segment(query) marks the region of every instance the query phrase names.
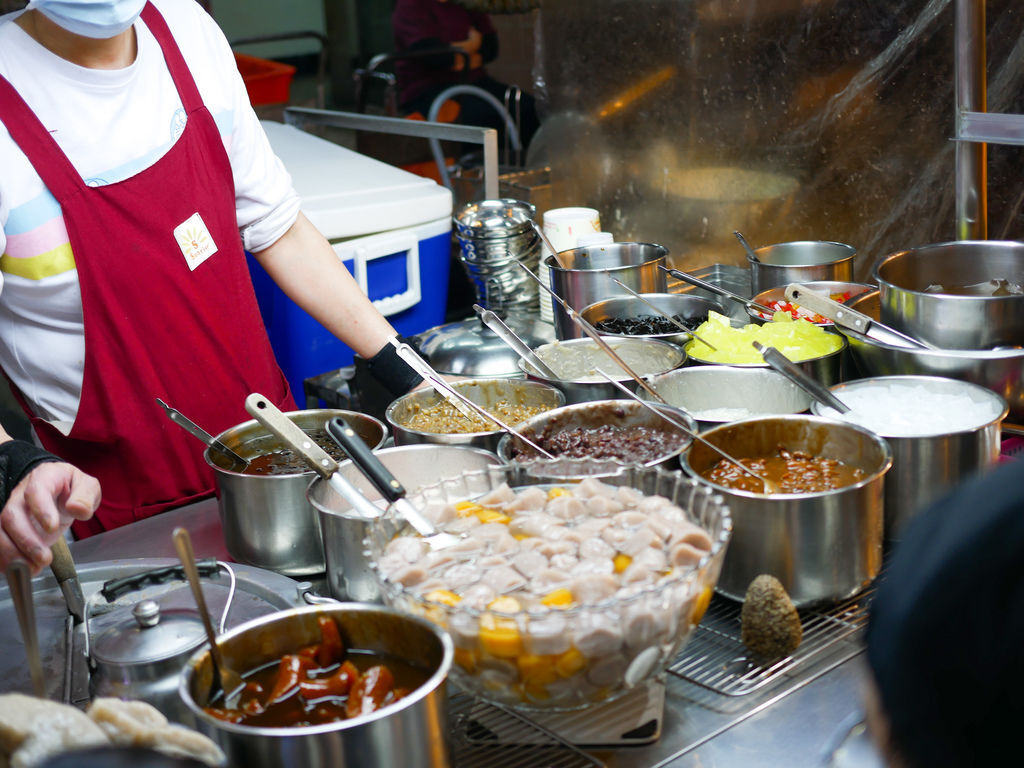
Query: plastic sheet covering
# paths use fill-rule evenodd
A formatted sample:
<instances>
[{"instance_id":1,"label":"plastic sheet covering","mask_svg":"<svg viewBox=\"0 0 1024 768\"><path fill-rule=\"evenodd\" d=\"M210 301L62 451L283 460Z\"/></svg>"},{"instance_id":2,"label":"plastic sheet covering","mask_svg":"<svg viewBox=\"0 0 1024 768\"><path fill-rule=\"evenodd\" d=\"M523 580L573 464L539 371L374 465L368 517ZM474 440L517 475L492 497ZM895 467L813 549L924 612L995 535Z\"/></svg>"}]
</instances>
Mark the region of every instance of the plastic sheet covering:
<instances>
[{"instance_id":1,"label":"plastic sheet covering","mask_svg":"<svg viewBox=\"0 0 1024 768\"><path fill-rule=\"evenodd\" d=\"M555 204L596 207L604 228L621 240L653 241L669 247L674 267L693 268L714 264L747 264L732 231L740 229L754 247L791 240L818 239L846 242L858 248L857 275L866 278L875 259L902 248L955 239L954 96L954 0L546 0L537 18L535 84L543 112L543 126L530 148L529 163L550 162ZM988 0L988 111L1024 113L1024 6L1017 0ZM989 146L989 239L1024 239L1024 147Z\"/></svg>"}]
</instances>

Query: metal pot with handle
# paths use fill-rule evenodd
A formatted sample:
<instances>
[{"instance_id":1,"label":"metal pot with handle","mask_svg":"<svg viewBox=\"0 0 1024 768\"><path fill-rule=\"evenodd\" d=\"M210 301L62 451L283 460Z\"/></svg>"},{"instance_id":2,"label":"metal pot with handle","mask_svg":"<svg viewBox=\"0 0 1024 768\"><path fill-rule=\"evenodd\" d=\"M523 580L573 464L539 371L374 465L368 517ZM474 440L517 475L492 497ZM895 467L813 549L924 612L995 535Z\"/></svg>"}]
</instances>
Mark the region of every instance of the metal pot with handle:
<instances>
[{"instance_id":1,"label":"metal pot with handle","mask_svg":"<svg viewBox=\"0 0 1024 768\"><path fill-rule=\"evenodd\" d=\"M86 654L91 672L90 697L110 696L128 700L137 699L150 703L173 721L191 723L191 714L178 697L178 678L185 661L207 640L203 625L188 588L156 590L147 588L185 578L181 566L167 566L108 581L85 602L85 622ZM235 580L229 566L212 559L198 562L200 575L214 577L223 569ZM220 618L221 632L232 602L230 593Z\"/></svg>"}]
</instances>

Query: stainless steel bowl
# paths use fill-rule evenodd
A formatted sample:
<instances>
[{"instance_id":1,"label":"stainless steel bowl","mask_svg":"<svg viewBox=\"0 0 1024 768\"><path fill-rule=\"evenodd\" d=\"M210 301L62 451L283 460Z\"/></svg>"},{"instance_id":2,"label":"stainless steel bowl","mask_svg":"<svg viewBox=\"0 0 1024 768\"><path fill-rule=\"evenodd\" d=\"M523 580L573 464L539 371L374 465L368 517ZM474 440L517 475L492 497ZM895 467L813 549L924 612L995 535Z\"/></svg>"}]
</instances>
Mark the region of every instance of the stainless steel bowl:
<instances>
[{"instance_id":1,"label":"stainless steel bowl","mask_svg":"<svg viewBox=\"0 0 1024 768\"><path fill-rule=\"evenodd\" d=\"M653 388L671 405L686 411L695 419L701 431L726 423L754 416L798 413L805 412L810 407L811 397L782 374L768 368L754 367L733 367L721 365L683 367L649 379ZM644 400L652 398L642 389L638 394Z\"/></svg>"},{"instance_id":2,"label":"stainless steel bowl","mask_svg":"<svg viewBox=\"0 0 1024 768\"><path fill-rule=\"evenodd\" d=\"M599 300L613 296L629 294L610 279L614 277L638 293L665 293L667 285L665 274L658 266L667 266L668 250L663 246L650 243L623 242L601 245L586 246L560 252L558 261L552 256L545 257L544 262L550 271L550 286L556 295L565 300L576 312ZM552 304L556 338L565 339L581 338L583 334L558 302L548 296Z\"/></svg>"},{"instance_id":3,"label":"stainless steel bowl","mask_svg":"<svg viewBox=\"0 0 1024 768\"><path fill-rule=\"evenodd\" d=\"M694 327L707 318L709 312L713 311L725 314L728 310L720 303L694 295L666 293L641 294L641 298L630 296L620 296L599 301L584 308L580 313L583 319L596 326L600 322L610 320L627 320L647 316L662 319L658 313L651 305L671 317L677 316L691 322L684 324L688 327ZM692 339L691 335L681 331L653 334L637 334L615 333L601 330L602 335L659 340L682 345Z\"/></svg>"},{"instance_id":4,"label":"stainless steel bowl","mask_svg":"<svg viewBox=\"0 0 1024 768\"><path fill-rule=\"evenodd\" d=\"M844 330L844 334L849 340L851 356L862 377L901 375L911 374L946 377L970 382L986 387L1005 399L1009 407L1009 419L1017 424L1024 423L1024 349L994 350L920 350L888 345L854 331ZM879 314L879 291L873 291L854 298L847 304L851 307L878 320Z\"/></svg>"},{"instance_id":5,"label":"stainless steel bowl","mask_svg":"<svg viewBox=\"0 0 1024 768\"><path fill-rule=\"evenodd\" d=\"M884 519L883 480L892 464L892 451L884 439L860 426L809 415L791 415L754 418L720 426L703 433L702 437L737 458L773 455L780 446L838 460L862 469L867 477L854 484L830 491L796 494L768 494L729 489L699 476L722 458L701 442L694 442L680 460L685 471L724 496L734 518L734 532L717 589L730 598L742 600L751 581L761 573L776 576L798 607L840 600L862 591L879 573L882 563Z\"/></svg>"},{"instance_id":6,"label":"stainless steel bowl","mask_svg":"<svg viewBox=\"0 0 1024 768\"><path fill-rule=\"evenodd\" d=\"M1000 451L1000 424L1007 414L1007 406L1004 399L984 387L950 378L925 376L882 376L843 383L830 389L842 400L845 393L876 392L891 385L912 386L920 407L927 408L929 396L958 396L992 408L993 418L972 427L949 432L943 429L943 412L932 407L934 428L927 433L910 435L891 424L887 429L868 422L864 424L886 439L893 453L893 466L885 481L885 537L887 541L897 541L901 529L911 517L944 494L973 475L990 468L998 462ZM856 410L840 415L816 401L811 404L812 413L860 424Z\"/></svg>"},{"instance_id":7,"label":"stainless steel bowl","mask_svg":"<svg viewBox=\"0 0 1024 768\"><path fill-rule=\"evenodd\" d=\"M610 336L606 339L617 353L627 356L626 362L641 376L655 375L678 367L686 361L686 354L679 346L660 340ZM557 372L564 370L563 366L572 362L575 357L585 354L602 361L601 368L613 378L632 390L639 386L629 375L621 371L612 359L602 352L593 340L587 338L553 342L536 347L534 351ZM628 398L618 388L604 380L595 372L571 378L550 378L541 375L520 360L518 364L529 380L546 383L557 388L563 393L568 404L600 400Z\"/></svg>"},{"instance_id":8,"label":"stainless steel bowl","mask_svg":"<svg viewBox=\"0 0 1024 768\"><path fill-rule=\"evenodd\" d=\"M607 426L623 428L637 426L649 427L670 435L679 435L684 432L634 400L603 400L567 405L529 419L518 427L521 434L537 442L541 437L576 428L591 429ZM646 467L663 466L675 466L676 458L690 445L690 435L684 435L678 447L642 463ZM511 435L504 435L499 442L496 451L498 458L505 462L512 462L517 448L524 448L535 458L534 452ZM684 426L691 433L697 431L697 422L687 413L677 408L658 404L655 408L664 409L667 415Z\"/></svg>"},{"instance_id":9,"label":"stainless steel bowl","mask_svg":"<svg viewBox=\"0 0 1024 768\"><path fill-rule=\"evenodd\" d=\"M829 241L794 241L765 246L755 249L756 261L747 256L751 272L752 292L756 294L773 287L794 282L803 283L810 281L851 281L853 277L853 262L857 251L850 245Z\"/></svg>"},{"instance_id":10,"label":"stainless steel bowl","mask_svg":"<svg viewBox=\"0 0 1024 768\"><path fill-rule=\"evenodd\" d=\"M841 299L844 301L876 288L876 286L866 283L829 280L820 280L801 283L811 290L832 296L836 295L849 294L848 299ZM752 300L762 305L770 307L773 301L788 302L785 293L786 285L780 285L761 292L754 296ZM752 307L747 307L747 313L754 322L770 321L772 317ZM826 319L825 322L816 324L827 326L833 325L832 321Z\"/></svg>"},{"instance_id":11,"label":"stainless steel bowl","mask_svg":"<svg viewBox=\"0 0 1024 768\"><path fill-rule=\"evenodd\" d=\"M449 445L466 445L494 451L502 432L499 428L485 431L465 433L445 433L421 431L407 426L410 418L417 410L435 406L442 401L441 397L431 389L421 389L409 393L393 401L386 410L385 418L392 430L396 446L427 443ZM560 389L543 382L496 378L481 378L454 382L453 386L466 397L485 409L503 400L520 405L539 405L547 409L555 408L564 404L565 398Z\"/></svg>"},{"instance_id":12,"label":"stainless steel bowl","mask_svg":"<svg viewBox=\"0 0 1024 768\"><path fill-rule=\"evenodd\" d=\"M218 463L222 458L206 449L203 456L215 472L219 511L226 548L235 561L267 569L291 576L317 574L325 570L318 515L306 498L306 489L315 473L311 468L291 474L259 475L234 472ZM388 436L387 427L377 419L359 412L335 409L312 409L285 413L287 417L306 432L323 431L327 422L336 416L344 419L372 450L382 447ZM286 449L285 445L254 419L230 428L216 437L246 459Z\"/></svg>"},{"instance_id":13,"label":"stainless steel bowl","mask_svg":"<svg viewBox=\"0 0 1024 768\"><path fill-rule=\"evenodd\" d=\"M349 603L294 608L250 621L218 637L218 645L227 663L236 670L251 670L321 641L318 616L331 616L339 626L344 647L393 656L421 668L430 675L426 682L398 701L375 712L335 723L301 727L256 727L226 722L213 717L202 709L212 682L212 663L208 647L196 652L182 671L178 693L196 721L198 729L213 738L226 753L229 765L259 768L290 768L294 766L355 765L393 766L397 768L446 768L452 764L445 735L448 731L446 682L453 658L453 644L447 633L425 620L380 606Z\"/></svg>"},{"instance_id":14,"label":"stainless steel bowl","mask_svg":"<svg viewBox=\"0 0 1024 768\"><path fill-rule=\"evenodd\" d=\"M891 254L876 264L874 271L879 285L882 321L917 338L930 342L943 349L977 350L1009 345L1024 345L1024 294L1020 291L1024 282L1024 243L1003 241L959 241L924 246ZM987 283L993 279L1016 283L1016 293L1008 292L1003 295L978 295L969 288Z\"/></svg>"},{"instance_id":15,"label":"stainless steel bowl","mask_svg":"<svg viewBox=\"0 0 1024 768\"><path fill-rule=\"evenodd\" d=\"M318 513L321 527L327 583L331 596L337 599L364 602L380 602L379 584L367 560L364 542L370 527L380 518L367 518L357 513L345 499L338 494L324 478L317 477L309 486L306 497ZM403 485L408 494L415 494L420 487L440 480L501 463L493 452L467 446L418 444L390 447L375 451L376 456ZM350 460L340 464L338 471L371 501L378 502L383 497Z\"/></svg>"}]
</instances>

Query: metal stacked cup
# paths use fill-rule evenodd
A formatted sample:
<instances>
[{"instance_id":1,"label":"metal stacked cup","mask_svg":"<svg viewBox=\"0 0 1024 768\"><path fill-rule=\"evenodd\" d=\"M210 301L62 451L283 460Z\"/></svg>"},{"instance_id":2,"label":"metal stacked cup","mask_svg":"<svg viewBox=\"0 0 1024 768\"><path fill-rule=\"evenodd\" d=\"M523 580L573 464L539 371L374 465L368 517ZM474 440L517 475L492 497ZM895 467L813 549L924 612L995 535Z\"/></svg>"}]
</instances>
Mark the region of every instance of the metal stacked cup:
<instances>
[{"instance_id":1,"label":"metal stacked cup","mask_svg":"<svg viewBox=\"0 0 1024 768\"><path fill-rule=\"evenodd\" d=\"M541 255L541 241L532 223L536 208L529 203L512 199L497 199L468 203L455 213L453 220L460 249L460 259L475 290L478 304L493 310L536 310L538 303L538 288L532 279L518 266L518 261L535 271Z\"/></svg>"}]
</instances>

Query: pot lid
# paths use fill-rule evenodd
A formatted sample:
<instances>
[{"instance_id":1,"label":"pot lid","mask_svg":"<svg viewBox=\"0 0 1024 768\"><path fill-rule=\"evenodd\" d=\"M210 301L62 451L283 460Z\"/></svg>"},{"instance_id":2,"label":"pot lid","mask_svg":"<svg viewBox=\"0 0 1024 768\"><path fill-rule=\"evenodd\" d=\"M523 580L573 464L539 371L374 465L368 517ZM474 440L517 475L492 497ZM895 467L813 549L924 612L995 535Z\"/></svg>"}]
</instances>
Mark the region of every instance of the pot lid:
<instances>
[{"instance_id":1,"label":"pot lid","mask_svg":"<svg viewBox=\"0 0 1024 768\"><path fill-rule=\"evenodd\" d=\"M435 370L443 374L483 377L520 377L524 374L518 365L519 355L477 317L473 317L466 320L445 324L426 331L420 335L420 349ZM506 324L531 348L554 340L554 330L551 326L525 314L512 312L503 317Z\"/></svg>"},{"instance_id":2,"label":"pot lid","mask_svg":"<svg viewBox=\"0 0 1024 768\"><path fill-rule=\"evenodd\" d=\"M521 233L531 228L536 209L532 204L513 199L497 199L468 203L452 217L459 237L476 238L506 237Z\"/></svg>"},{"instance_id":3,"label":"pot lid","mask_svg":"<svg viewBox=\"0 0 1024 768\"><path fill-rule=\"evenodd\" d=\"M99 663L127 666L157 662L189 654L206 640L205 630L200 616L194 611L189 611L178 608L162 609L160 603L151 599L144 599L130 606L123 606L102 617L104 629L93 634L90 640L91 655Z\"/></svg>"}]
</instances>

